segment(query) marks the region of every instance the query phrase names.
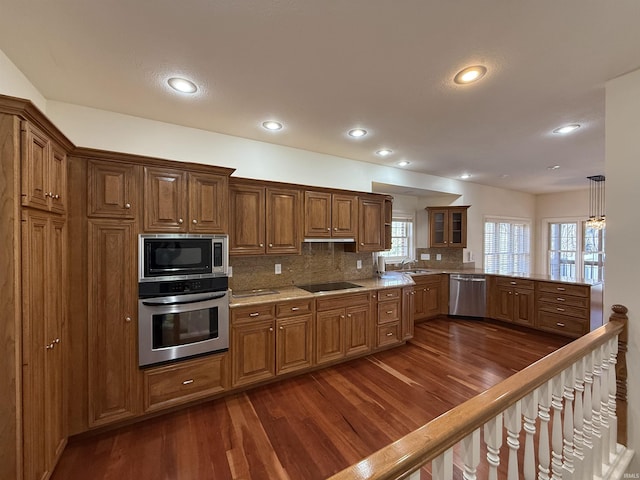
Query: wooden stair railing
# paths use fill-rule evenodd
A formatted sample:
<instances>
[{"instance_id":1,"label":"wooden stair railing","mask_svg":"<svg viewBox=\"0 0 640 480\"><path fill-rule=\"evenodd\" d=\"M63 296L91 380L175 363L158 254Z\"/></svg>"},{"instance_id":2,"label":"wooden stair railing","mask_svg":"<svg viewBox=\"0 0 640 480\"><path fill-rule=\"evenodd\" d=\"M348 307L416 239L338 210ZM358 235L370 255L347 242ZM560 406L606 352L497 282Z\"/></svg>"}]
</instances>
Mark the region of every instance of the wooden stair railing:
<instances>
[{"instance_id":1,"label":"wooden stair railing","mask_svg":"<svg viewBox=\"0 0 640 480\"><path fill-rule=\"evenodd\" d=\"M497 479L503 436L508 448L507 479L546 480L550 479L575 480L621 477L620 470L630 463L633 452L625 447L627 435L627 307L615 304L608 323L547 356L498 384L333 476L329 480L363 480L420 479L420 468L432 461L432 479L451 480L453 470L453 452L455 446L462 462L461 468L464 478L475 479L480 459L481 429L486 447L486 460L489 479ZM519 461L521 430L524 430L524 452L522 466ZM538 437L536 453L534 436Z\"/></svg>"}]
</instances>

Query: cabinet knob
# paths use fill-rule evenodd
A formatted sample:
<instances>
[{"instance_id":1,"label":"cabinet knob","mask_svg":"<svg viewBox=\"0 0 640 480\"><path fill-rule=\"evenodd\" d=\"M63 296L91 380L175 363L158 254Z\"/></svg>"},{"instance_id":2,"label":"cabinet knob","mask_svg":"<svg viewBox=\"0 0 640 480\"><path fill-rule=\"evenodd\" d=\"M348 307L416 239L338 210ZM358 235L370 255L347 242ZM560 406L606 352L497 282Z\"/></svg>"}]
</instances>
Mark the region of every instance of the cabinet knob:
<instances>
[{"instance_id":1,"label":"cabinet knob","mask_svg":"<svg viewBox=\"0 0 640 480\"><path fill-rule=\"evenodd\" d=\"M197 224L199 222L195 219L193 219L192 222L193 224Z\"/></svg>"},{"instance_id":2,"label":"cabinet knob","mask_svg":"<svg viewBox=\"0 0 640 480\"><path fill-rule=\"evenodd\" d=\"M362 246L364 246L364 243L362 242L359 244Z\"/></svg>"},{"instance_id":3,"label":"cabinet knob","mask_svg":"<svg viewBox=\"0 0 640 480\"><path fill-rule=\"evenodd\" d=\"M327 231L330 231L332 229L329 227L327 227Z\"/></svg>"},{"instance_id":4,"label":"cabinet knob","mask_svg":"<svg viewBox=\"0 0 640 480\"><path fill-rule=\"evenodd\" d=\"M184 222L182 218L179 218L178 220L178 224L183 224L183 222Z\"/></svg>"},{"instance_id":5,"label":"cabinet knob","mask_svg":"<svg viewBox=\"0 0 640 480\"><path fill-rule=\"evenodd\" d=\"M445 241L443 242L446 244L449 242Z\"/></svg>"},{"instance_id":6,"label":"cabinet knob","mask_svg":"<svg viewBox=\"0 0 640 480\"><path fill-rule=\"evenodd\" d=\"M352 314L348 314L347 317L350 318L352 317Z\"/></svg>"},{"instance_id":7,"label":"cabinet knob","mask_svg":"<svg viewBox=\"0 0 640 480\"><path fill-rule=\"evenodd\" d=\"M334 227L334 231L337 231L339 229L336 227Z\"/></svg>"},{"instance_id":8,"label":"cabinet knob","mask_svg":"<svg viewBox=\"0 0 640 480\"><path fill-rule=\"evenodd\" d=\"M279 330L283 331L281 330L284 330L283 326L281 326L280 325Z\"/></svg>"},{"instance_id":9,"label":"cabinet knob","mask_svg":"<svg viewBox=\"0 0 640 480\"><path fill-rule=\"evenodd\" d=\"M411 293L411 295L415 295L415 293L417 292L413 291L409 293Z\"/></svg>"},{"instance_id":10,"label":"cabinet knob","mask_svg":"<svg viewBox=\"0 0 640 480\"><path fill-rule=\"evenodd\" d=\"M47 198L51 196L52 195L48 192L45 192L44 197Z\"/></svg>"},{"instance_id":11,"label":"cabinet knob","mask_svg":"<svg viewBox=\"0 0 640 480\"><path fill-rule=\"evenodd\" d=\"M346 317L343 315L341 315L341 318L343 319Z\"/></svg>"},{"instance_id":12,"label":"cabinet knob","mask_svg":"<svg viewBox=\"0 0 640 480\"><path fill-rule=\"evenodd\" d=\"M273 247L273 243L272 245L270 242L269 247Z\"/></svg>"},{"instance_id":13,"label":"cabinet knob","mask_svg":"<svg viewBox=\"0 0 640 480\"><path fill-rule=\"evenodd\" d=\"M45 348L46 350L50 350L54 348L55 344L53 343L50 344L45 346Z\"/></svg>"},{"instance_id":14,"label":"cabinet knob","mask_svg":"<svg viewBox=\"0 0 640 480\"><path fill-rule=\"evenodd\" d=\"M60 195L59 194L55 194L54 196L54 200L55 198L56 200L60 198Z\"/></svg>"},{"instance_id":15,"label":"cabinet knob","mask_svg":"<svg viewBox=\"0 0 640 480\"><path fill-rule=\"evenodd\" d=\"M517 296L520 294L517 292L514 294Z\"/></svg>"},{"instance_id":16,"label":"cabinet knob","mask_svg":"<svg viewBox=\"0 0 640 480\"><path fill-rule=\"evenodd\" d=\"M59 344L61 340L59 339L61 338L56 338L54 341L55 344Z\"/></svg>"},{"instance_id":17,"label":"cabinet knob","mask_svg":"<svg viewBox=\"0 0 640 480\"><path fill-rule=\"evenodd\" d=\"M271 332L275 331L274 330L273 327L270 327L269 330Z\"/></svg>"},{"instance_id":18,"label":"cabinet knob","mask_svg":"<svg viewBox=\"0 0 640 480\"><path fill-rule=\"evenodd\" d=\"M131 208L131 204L129 203L125 203L124 207L125 209L129 209Z\"/></svg>"},{"instance_id":19,"label":"cabinet knob","mask_svg":"<svg viewBox=\"0 0 640 480\"><path fill-rule=\"evenodd\" d=\"M194 383L194 380L192 379L188 379L190 380L186 380L181 383L184 385L188 385Z\"/></svg>"},{"instance_id":20,"label":"cabinet knob","mask_svg":"<svg viewBox=\"0 0 640 480\"><path fill-rule=\"evenodd\" d=\"M513 293L510 291L507 293L510 295Z\"/></svg>"},{"instance_id":21,"label":"cabinet knob","mask_svg":"<svg viewBox=\"0 0 640 480\"><path fill-rule=\"evenodd\" d=\"M430 291L430 288L426 288L426 291Z\"/></svg>"},{"instance_id":22,"label":"cabinet knob","mask_svg":"<svg viewBox=\"0 0 640 480\"><path fill-rule=\"evenodd\" d=\"M260 243L259 246L262 247L265 245L262 243Z\"/></svg>"},{"instance_id":23,"label":"cabinet knob","mask_svg":"<svg viewBox=\"0 0 640 480\"><path fill-rule=\"evenodd\" d=\"M126 316L125 319L125 320L127 323L131 322L131 318L130 316Z\"/></svg>"}]
</instances>

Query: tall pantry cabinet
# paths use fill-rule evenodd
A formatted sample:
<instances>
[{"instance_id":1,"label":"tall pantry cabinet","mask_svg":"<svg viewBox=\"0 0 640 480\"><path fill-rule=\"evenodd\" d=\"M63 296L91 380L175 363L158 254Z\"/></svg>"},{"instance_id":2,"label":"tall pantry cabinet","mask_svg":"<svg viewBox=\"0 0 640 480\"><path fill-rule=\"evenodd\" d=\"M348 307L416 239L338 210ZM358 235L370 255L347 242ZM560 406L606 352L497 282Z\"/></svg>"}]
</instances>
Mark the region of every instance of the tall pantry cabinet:
<instances>
[{"instance_id":1,"label":"tall pantry cabinet","mask_svg":"<svg viewBox=\"0 0 640 480\"><path fill-rule=\"evenodd\" d=\"M65 366L67 351L67 224L66 153L74 146L28 102L6 97L0 101L0 216L0 242L3 246L0 267L3 273L0 291L0 303L3 307L3 321L0 325L0 346L3 352L3 360L0 364L0 452L0 478L39 480L48 479L66 443Z\"/></svg>"}]
</instances>

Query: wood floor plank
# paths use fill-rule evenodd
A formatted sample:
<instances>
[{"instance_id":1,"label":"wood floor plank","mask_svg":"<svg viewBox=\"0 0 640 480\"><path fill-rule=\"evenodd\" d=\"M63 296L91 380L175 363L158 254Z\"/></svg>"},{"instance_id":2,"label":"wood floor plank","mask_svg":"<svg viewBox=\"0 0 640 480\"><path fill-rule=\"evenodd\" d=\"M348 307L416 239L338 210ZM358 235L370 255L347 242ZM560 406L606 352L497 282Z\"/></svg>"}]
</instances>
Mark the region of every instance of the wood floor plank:
<instances>
[{"instance_id":1,"label":"wood floor plank","mask_svg":"<svg viewBox=\"0 0 640 480\"><path fill-rule=\"evenodd\" d=\"M323 479L370 454L567 343L568 339L485 321L442 318L416 325L414 339L406 345L349 362L236 394L96 436L71 439L51 480L222 480ZM460 479L459 453L455 450L455 477ZM421 478L430 479L430 464L421 470ZM507 462L505 451L502 457L503 469Z\"/></svg>"}]
</instances>

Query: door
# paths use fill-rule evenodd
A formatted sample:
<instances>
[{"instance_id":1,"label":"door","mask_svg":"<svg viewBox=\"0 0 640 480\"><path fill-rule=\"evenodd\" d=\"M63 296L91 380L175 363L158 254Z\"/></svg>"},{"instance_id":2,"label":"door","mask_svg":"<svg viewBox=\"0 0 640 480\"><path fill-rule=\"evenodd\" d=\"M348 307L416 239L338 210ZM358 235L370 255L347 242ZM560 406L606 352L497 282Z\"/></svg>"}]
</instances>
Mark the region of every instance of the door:
<instances>
[{"instance_id":1,"label":"door","mask_svg":"<svg viewBox=\"0 0 640 480\"><path fill-rule=\"evenodd\" d=\"M140 195L138 183L140 166L110 162L88 161L88 215L94 217L134 219L140 207L139 202Z\"/></svg>"},{"instance_id":2,"label":"door","mask_svg":"<svg viewBox=\"0 0 640 480\"><path fill-rule=\"evenodd\" d=\"M88 303L88 350L89 426L97 426L132 417L139 412L139 378L137 356L137 286L136 251L137 229L134 223L118 220L89 219L88 224L88 276L89 280Z\"/></svg>"},{"instance_id":3,"label":"door","mask_svg":"<svg viewBox=\"0 0 640 480\"><path fill-rule=\"evenodd\" d=\"M332 233L331 229L332 221L332 202L331 200L332 196L330 193L306 191L304 201L304 208L305 212L304 219L304 236L314 238L326 238L330 237Z\"/></svg>"},{"instance_id":4,"label":"door","mask_svg":"<svg viewBox=\"0 0 640 480\"><path fill-rule=\"evenodd\" d=\"M302 217L301 213L302 203L302 196L299 190L266 188L266 236L267 240L266 249L266 253L271 254L299 254L301 250Z\"/></svg>"},{"instance_id":5,"label":"door","mask_svg":"<svg viewBox=\"0 0 640 480\"><path fill-rule=\"evenodd\" d=\"M51 144L48 138L37 128L25 121L22 126L22 205L28 206L44 210L49 210L50 206L49 163L51 152Z\"/></svg>"},{"instance_id":6,"label":"door","mask_svg":"<svg viewBox=\"0 0 640 480\"><path fill-rule=\"evenodd\" d=\"M331 225L332 229L331 233L333 237L340 238L356 238L358 226L358 198L354 196L338 194L333 194L331 205Z\"/></svg>"},{"instance_id":7,"label":"door","mask_svg":"<svg viewBox=\"0 0 640 480\"><path fill-rule=\"evenodd\" d=\"M448 246L448 240L449 218L447 209L429 209L430 241L430 247L444 247Z\"/></svg>"},{"instance_id":8,"label":"door","mask_svg":"<svg viewBox=\"0 0 640 480\"><path fill-rule=\"evenodd\" d=\"M230 255L250 255L263 254L265 250L265 188L251 185L231 184L230 189L230 208L229 251Z\"/></svg>"},{"instance_id":9,"label":"door","mask_svg":"<svg viewBox=\"0 0 640 480\"><path fill-rule=\"evenodd\" d=\"M509 322L513 321L514 304L513 295L513 289L505 286L497 286L496 289L497 297L494 306L494 314L496 319L501 320L509 321Z\"/></svg>"},{"instance_id":10,"label":"door","mask_svg":"<svg viewBox=\"0 0 640 480\"><path fill-rule=\"evenodd\" d=\"M449 210L448 233L448 247L466 247L466 220L467 218L466 207L460 209L452 208Z\"/></svg>"},{"instance_id":11,"label":"door","mask_svg":"<svg viewBox=\"0 0 640 480\"><path fill-rule=\"evenodd\" d=\"M531 290L515 288L513 295L514 308L513 321L520 324L533 325L535 312L534 309L534 291Z\"/></svg>"},{"instance_id":12,"label":"door","mask_svg":"<svg viewBox=\"0 0 640 480\"><path fill-rule=\"evenodd\" d=\"M423 294L424 298L424 313L425 317L430 318L438 316L440 313L440 301L441 291L440 282L432 282L424 286L424 290Z\"/></svg>"},{"instance_id":13,"label":"door","mask_svg":"<svg viewBox=\"0 0 640 480\"><path fill-rule=\"evenodd\" d=\"M187 190L186 173L182 171L175 171L164 169L144 167L144 230L150 232L187 232Z\"/></svg>"},{"instance_id":14,"label":"door","mask_svg":"<svg viewBox=\"0 0 640 480\"><path fill-rule=\"evenodd\" d=\"M343 358L345 353L345 336L344 332L345 322L345 310L341 308L337 309L317 312L316 321L316 363L320 364Z\"/></svg>"},{"instance_id":15,"label":"door","mask_svg":"<svg viewBox=\"0 0 640 480\"><path fill-rule=\"evenodd\" d=\"M67 195L67 157L64 151L52 144L51 154L49 161L49 170L48 179L50 187L50 199L51 211L59 213L65 213L67 204L66 193Z\"/></svg>"},{"instance_id":16,"label":"door","mask_svg":"<svg viewBox=\"0 0 640 480\"><path fill-rule=\"evenodd\" d=\"M188 184L189 192L189 231L196 233L226 233L228 220L228 207L227 203L228 191L228 177L221 175L216 175L200 173L189 173L189 180Z\"/></svg>"},{"instance_id":17,"label":"door","mask_svg":"<svg viewBox=\"0 0 640 480\"><path fill-rule=\"evenodd\" d=\"M275 362L274 353L275 347L274 324L273 320L252 322L232 326L231 341L233 355L232 364L233 386L248 384L275 377Z\"/></svg>"},{"instance_id":18,"label":"door","mask_svg":"<svg viewBox=\"0 0 640 480\"><path fill-rule=\"evenodd\" d=\"M313 351L313 316L309 314L277 321L276 340L276 374L282 374L297 370L311 366L313 361L312 357Z\"/></svg>"},{"instance_id":19,"label":"door","mask_svg":"<svg viewBox=\"0 0 640 480\"><path fill-rule=\"evenodd\" d=\"M384 218L384 214L383 201L378 199L360 198L359 205L359 224L358 247L358 251L365 252L381 251L384 247L384 232L383 228Z\"/></svg>"},{"instance_id":20,"label":"door","mask_svg":"<svg viewBox=\"0 0 640 480\"><path fill-rule=\"evenodd\" d=\"M370 328L371 324L368 304L359 306L348 307L346 310L345 338L346 356L356 355L368 352L371 347L371 333Z\"/></svg>"}]
</instances>

